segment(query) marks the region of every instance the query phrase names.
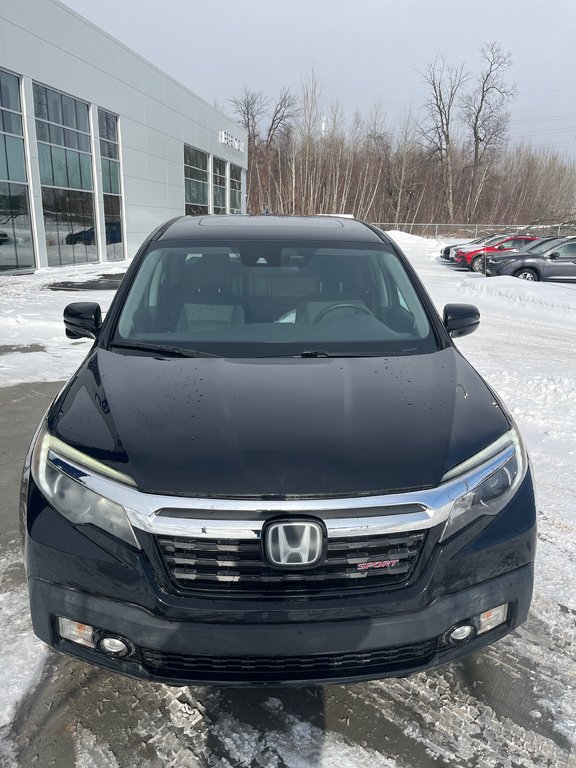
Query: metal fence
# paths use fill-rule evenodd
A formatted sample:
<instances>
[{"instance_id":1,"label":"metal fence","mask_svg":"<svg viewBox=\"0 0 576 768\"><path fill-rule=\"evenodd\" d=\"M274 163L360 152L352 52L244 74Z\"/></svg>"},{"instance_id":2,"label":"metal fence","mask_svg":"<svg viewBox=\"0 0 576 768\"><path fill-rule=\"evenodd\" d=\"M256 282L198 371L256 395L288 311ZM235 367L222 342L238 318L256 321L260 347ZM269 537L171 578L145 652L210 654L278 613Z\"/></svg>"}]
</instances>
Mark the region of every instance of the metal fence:
<instances>
[{"instance_id":1,"label":"metal fence","mask_svg":"<svg viewBox=\"0 0 576 768\"><path fill-rule=\"evenodd\" d=\"M424 237L447 238L463 238L472 239L483 235L498 234L532 234L540 236L555 236L576 235L576 223L525 224L461 224L397 222L379 222L374 225L385 230L399 230Z\"/></svg>"}]
</instances>

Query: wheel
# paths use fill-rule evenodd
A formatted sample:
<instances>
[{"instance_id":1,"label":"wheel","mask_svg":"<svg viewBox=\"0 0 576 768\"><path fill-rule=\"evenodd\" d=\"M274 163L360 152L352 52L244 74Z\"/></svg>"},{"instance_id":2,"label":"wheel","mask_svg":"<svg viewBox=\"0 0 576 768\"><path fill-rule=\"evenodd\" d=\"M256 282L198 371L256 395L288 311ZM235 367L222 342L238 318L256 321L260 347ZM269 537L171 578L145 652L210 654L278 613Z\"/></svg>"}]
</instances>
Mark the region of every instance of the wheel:
<instances>
[{"instance_id":1,"label":"wheel","mask_svg":"<svg viewBox=\"0 0 576 768\"><path fill-rule=\"evenodd\" d=\"M513 273L515 277L529 281L539 281L539 277L538 273L534 270L529 268L522 268Z\"/></svg>"},{"instance_id":2,"label":"wheel","mask_svg":"<svg viewBox=\"0 0 576 768\"><path fill-rule=\"evenodd\" d=\"M323 320L329 313L342 309L352 309L358 312L372 317L374 316L370 309L363 305L350 302L341 302L330 305L321 310L313 321L313 323L317 323Z\"/></svg>"},{"instance_id":3,"label":"wheel","mask_svg":"<svg viewBox=\"0 0 576 768\"><path fill-rule=\"evenodd\" d=\"M479 255L474 258L471 263L470 268L473 271L477 273L484 273L484 255Z\"/></svg>"}]
</instances>

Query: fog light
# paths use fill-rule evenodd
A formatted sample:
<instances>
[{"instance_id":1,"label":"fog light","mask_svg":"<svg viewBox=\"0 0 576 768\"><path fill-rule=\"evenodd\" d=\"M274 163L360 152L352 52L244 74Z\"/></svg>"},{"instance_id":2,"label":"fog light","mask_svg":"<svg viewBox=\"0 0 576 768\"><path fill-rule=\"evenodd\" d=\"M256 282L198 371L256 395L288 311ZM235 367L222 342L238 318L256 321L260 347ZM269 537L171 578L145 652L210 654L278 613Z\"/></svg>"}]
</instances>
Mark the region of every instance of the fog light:
<instances>
[{"instance_id":1,"label":"fog light","mask_svg":"<svg viewBox=\"0 0 576 768\"><path fill-rule=\"evenodd\" d=\"M448 632L448 640L453 643L460 643L464 642L472 637L475 633L475 626L467 624L462 625L458 626Z\"/></svg>"},{"instance_id":2,"label":"fog light","mask_svg":"<svg viewBox=\"0 0 576 768\"><path fill-rule=\"evenodd\" d=\"M508 604L502 604L481 614L478 618L479 622L478 635L487 632L505 622L507 618L508 608Z\"/></svg>"},{"instance_id":3,"label":"fog light","mask_svg":"<svg viewBox=\"0 0 576 768\"><path fill-rule=\"evenodd\" d=\"M118 657L122 657L127 656L131 649L127 642L117 637L106 636L98 641L98 649L111 656Z\"/></svg>"},{"instance_id":4,"label":"fog light","mask_svg":"<svg viewBox=\"0 0 576 768\"><path fill-rule=\"evenodd\" d=\"M84 646L91 648L95 648L93 637L94 629L92 626L62 617L58 617L58 629L59 635L63 638Z\"/></svg>"}]
</instances>

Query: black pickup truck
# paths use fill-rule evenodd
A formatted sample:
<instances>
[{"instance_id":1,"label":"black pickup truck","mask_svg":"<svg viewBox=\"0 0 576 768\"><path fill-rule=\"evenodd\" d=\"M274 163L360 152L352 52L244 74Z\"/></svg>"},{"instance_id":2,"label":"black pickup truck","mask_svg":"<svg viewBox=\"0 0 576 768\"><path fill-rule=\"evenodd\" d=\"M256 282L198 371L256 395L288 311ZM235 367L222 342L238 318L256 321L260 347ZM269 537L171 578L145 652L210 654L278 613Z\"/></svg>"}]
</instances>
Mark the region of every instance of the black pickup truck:
<instances>
[{"instance_id":1,"label":"black pickup truck","mask_svg":"<svg viewBox=\"0 0 576 768\"><path fill-rule=\"evenodd\" d=\"M25 466L21 494L22 529L34 632L53 648L118 672L171 684L296 685L401 676L450 661L502 638L526 618L531 598L536 534L531 467L516 425L493 391L456 349L451 338L473 332L480 313L471 305L448 304L441 319L407 259L382 231L361 222L338 217L202 216L174 219L152 233L135 257L103 322L98 304L77 302L64 310L67 336L95 338L91 352L52 404L35 437Z\"/></svg>"}]
</instances>

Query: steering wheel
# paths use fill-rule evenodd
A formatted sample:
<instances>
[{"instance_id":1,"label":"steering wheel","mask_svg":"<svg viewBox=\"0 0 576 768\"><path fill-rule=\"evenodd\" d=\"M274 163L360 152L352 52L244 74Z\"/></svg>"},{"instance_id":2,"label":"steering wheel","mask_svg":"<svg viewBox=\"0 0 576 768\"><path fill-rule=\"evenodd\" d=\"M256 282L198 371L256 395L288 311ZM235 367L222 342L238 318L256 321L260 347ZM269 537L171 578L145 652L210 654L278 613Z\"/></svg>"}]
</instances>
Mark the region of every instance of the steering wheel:
<instances>
[{"instance_id":1,"label":"steering wheel","mask_svg":"<svg viewBox=\"0 0 576 768\"><path fill-rule=\"evenodd\" d=\"M352 309L362 314L374 317L373 313L364 304L357 304L350 302L341 302L339 303L335 303L322 309L314 319L313 324L320 322L330 313L342 309Z\"/></svg>"}]
</instances>

